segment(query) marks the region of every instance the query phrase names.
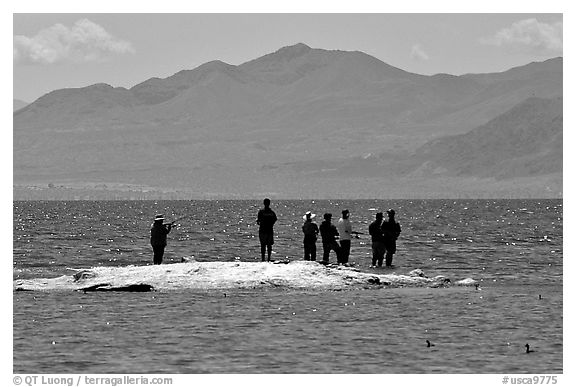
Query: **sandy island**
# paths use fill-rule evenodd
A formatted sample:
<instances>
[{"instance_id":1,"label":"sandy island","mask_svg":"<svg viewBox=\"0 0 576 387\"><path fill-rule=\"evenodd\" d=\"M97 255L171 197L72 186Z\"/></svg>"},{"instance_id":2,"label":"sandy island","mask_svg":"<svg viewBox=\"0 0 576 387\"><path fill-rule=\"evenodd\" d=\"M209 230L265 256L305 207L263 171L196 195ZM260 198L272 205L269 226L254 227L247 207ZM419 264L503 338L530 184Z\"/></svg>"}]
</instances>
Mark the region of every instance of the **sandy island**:
<instances>
[{"instance_id":1,"label":"sandy island","mask_svg":"<svg viewBox=\"0 0 576 387\"><path fill-rule=\"evenodd\" d=\"M427 277L421 269L415 269L405 274L389 273L384 269L373 272L364 272L357 268L332 265L325 266L316 262L305 261L249 262L191 262L151 266L99 267L87 269L73 269L77 273L56 278L46 278L19 280L13 282L13 290L68 290L91 291L141 291L187 289L235 289L277 287L293 289L338 289L372 287L442 287L454 285L473 286L478 282L470 278L455 281L443 276Z\"/></svg>"}]
</instances>

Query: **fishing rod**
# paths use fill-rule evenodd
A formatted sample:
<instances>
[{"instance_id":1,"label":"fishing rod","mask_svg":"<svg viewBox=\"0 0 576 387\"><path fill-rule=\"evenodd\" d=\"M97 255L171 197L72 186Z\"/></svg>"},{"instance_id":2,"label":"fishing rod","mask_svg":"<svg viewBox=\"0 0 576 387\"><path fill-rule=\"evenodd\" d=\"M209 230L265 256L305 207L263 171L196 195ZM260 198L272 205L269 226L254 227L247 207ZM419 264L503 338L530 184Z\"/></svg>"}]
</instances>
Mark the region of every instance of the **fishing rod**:
<instances>
[{"instance_id":1,"label":"fishing rod","mask_svg":"<svg viewBox=\"0 0 576 387\"><path fill-rule=\"evenodd\" d=\"M174 220L171 222L170 222L166 224L173 226L171 227L176 227L179 225L175 225L175 223L180 222L182 220L187 218L189 216L185 216L178 218Z\"/></svg>"}]
</instances>

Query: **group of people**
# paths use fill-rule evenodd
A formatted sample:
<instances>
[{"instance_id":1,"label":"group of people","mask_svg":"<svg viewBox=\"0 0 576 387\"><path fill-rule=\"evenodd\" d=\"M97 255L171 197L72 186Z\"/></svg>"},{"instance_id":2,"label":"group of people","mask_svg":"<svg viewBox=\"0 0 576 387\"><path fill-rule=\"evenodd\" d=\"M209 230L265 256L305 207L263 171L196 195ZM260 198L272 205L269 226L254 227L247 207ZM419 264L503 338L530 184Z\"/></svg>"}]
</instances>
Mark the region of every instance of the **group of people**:
<instances>
[{"instance_id":1,"label":"group of people","mask_svg":"<svg viewBox=\"0 0 576 387\"><path fill-rule=\"evenodd\" d=\"M324 221L318 226L313 220L316 215L309 211L304 215L304 222L302 229L304 236L304 261L316 261L316 243L319 233L322 239L323 256L321 263L328 264L331 251L335 252L338 264L347 265L349 260L352 238L353 234L364 234L353 230L350 220L350 211L345 209L336 224L332 224L332 213L324 213ZM387 267L392 266L393 256L396 252L396 242L401 232L400 224L395 219L395 212L392 208L387 213L388 219L384 220L382 211L377 213L375 221L371 223L368 230L372 240L372 267L382 267L384 260ZM263 203L265 207L258 212L257 221L259 228L259 237L261 248L261 261L270 261L272 246L274 242L274 236L273 227L277 220L276 214L270 207L270 199L266 198Z\"/></svg>"},{"instance_id":2,"label":"group of people","mask_svg":"<svg viewBox=\"0 0 576 387\"><path fill-rule=\"evenodd\" d=\"M304 260L316 261L316 241L319 233L322 239L323 255L322 263L328 264L331 250L335 252L338 264L347 265L350 254L352 235L361 233L352 230L349 210L345 209L342 213L342 217L338 220L336 225L332 224L332 213L324 213L324 220L319 227L312 220L316 216L309 211L304 216L305 220L302 229L304 236ZM396 242L401 232L401 227L395 219L395 211L391 209L387 211L388 219L384 221L382 212L376 213L376 220L370 224L368 232L371 236L372 246L372 267L382 267L385 258L387 267L392 266L393 256L396 252Z\"/></svg>"},{"instance_id":3,"label":"group of people","mask_svg":"<svg viewBox=\"0 0 576 387\"><path fill-rule=\"evenodd\" d=\"M304 222L302 229L304 236L304 260L311 261L316 261L316 243L319 233L322 239L323 256L321 263L328 264L331 251L335 252L338 264L347 265L349 260L352 238L353 234L364 234L353 230L350 220L350 211L345 209L336 224L332 224L332 213L324 213L324 221L318 226L313 220L316 215L309 211L304 215ZM391 266L396 249L396 241L401 232L401 227L395 219L395 212L392 208L387 211L388 219L384 220L382 211L377 213L375 221L370 224L368 231L371 236L372 246L372 267L382 267L385 258L385 266ZM261 261L271 261L272 246L274 242L274 225L278 219L275 213L270 207L270 199L266 198L263 202L264 208L259 210L257 216L257 223L259 227L259 238L261 249ZM167 237L175 222L164 224L164 215L157 215L151 228L151 236L150 240L154 253L154 264L161 264L165 248L167 244Z\"/></svg>"}]
</instances>

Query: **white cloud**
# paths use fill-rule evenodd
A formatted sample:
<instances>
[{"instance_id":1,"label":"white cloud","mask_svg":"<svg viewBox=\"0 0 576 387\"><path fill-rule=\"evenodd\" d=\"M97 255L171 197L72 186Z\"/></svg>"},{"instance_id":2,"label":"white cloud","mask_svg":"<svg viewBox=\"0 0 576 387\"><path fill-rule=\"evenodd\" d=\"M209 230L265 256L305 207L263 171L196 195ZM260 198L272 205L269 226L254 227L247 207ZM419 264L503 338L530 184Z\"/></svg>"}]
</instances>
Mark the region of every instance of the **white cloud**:
<instances>
[{"instance_id":1,"label":"white cloud","mask_svg":"<svg viewBox=\"0 0 576 387\"><path fill-rule=\"evenodd\" d=\"M429 55L417 44L416 44L412 46L412 47L410 55L410 58L417 61L425 61L429 60Z\"/></svg>"},{"instance_id":2,"label":"white cloud","mask_svg":"<svg viewBox=\"0 0 576 387\"><path fill-rule=\"evenodd\" d=\"M516 22L510 26L499 31L493 36L480 39L481 43L510 49L515 51L528 52L535 54L545 55L555 53L562 54L563 46L563 25L562 21L550 24L540 22L536 19L532 18Z\"/></svg>"},{"instance_id":3,"label":"white cloud","mask_svg":"<svg viewBox=\"0 0 576 387\"><path fill-rule=\"evenodd\" d=\"M107 32L103 27L86 19L80 19L70 28L61 24L57 24L42 30L32 37L17 35L13 37L13 57L15 63L54 64L68 62L78 63L85 62L101 62L107 60L112 54L121 54L135 52L131 43L114 37Z\"/></svg>"}]
</instances>

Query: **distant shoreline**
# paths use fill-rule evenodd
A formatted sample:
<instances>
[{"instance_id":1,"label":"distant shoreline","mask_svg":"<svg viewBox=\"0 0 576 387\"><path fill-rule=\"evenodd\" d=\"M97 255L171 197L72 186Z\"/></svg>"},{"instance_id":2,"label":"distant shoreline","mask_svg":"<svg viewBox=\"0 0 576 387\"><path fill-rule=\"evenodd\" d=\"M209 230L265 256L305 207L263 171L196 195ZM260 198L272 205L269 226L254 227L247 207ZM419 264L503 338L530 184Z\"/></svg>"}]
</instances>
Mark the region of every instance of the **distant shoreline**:
<instances>
[{"instance_id":1,"label":"distant shoreline","mask_svg":"<svg viewBox=\"0 0 576 387\"><path fill-rule=\"evenodd\" d=\"M384 181L367 179L347 184L341 184L336 180L320 180L312 186L304 184L289 187L270 184L270 189L261 189L252 191L242 190L230 192L236 185L231 183L229 187L210 187L205 189L182 187L166 188L108 183L37 183L13 185L13 201L36 200L248 200L261 199L266 196L277 199L310 200L346 199L354 200L369 199L409 199L413 200L426 199L563 199L562 181L538 181L529 178L506 181L483 180L479 179L474 181L445 178L437 181L418 181L400 180L392 184L384 185ZM263 182L254 188L264 188Z\"/></svg>"}]
</instances>

